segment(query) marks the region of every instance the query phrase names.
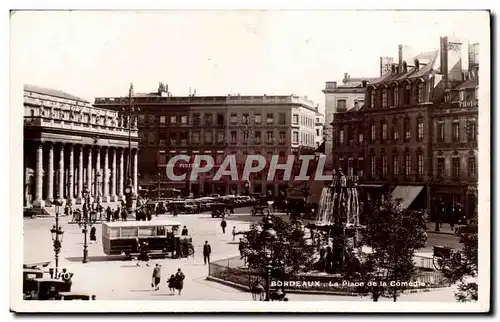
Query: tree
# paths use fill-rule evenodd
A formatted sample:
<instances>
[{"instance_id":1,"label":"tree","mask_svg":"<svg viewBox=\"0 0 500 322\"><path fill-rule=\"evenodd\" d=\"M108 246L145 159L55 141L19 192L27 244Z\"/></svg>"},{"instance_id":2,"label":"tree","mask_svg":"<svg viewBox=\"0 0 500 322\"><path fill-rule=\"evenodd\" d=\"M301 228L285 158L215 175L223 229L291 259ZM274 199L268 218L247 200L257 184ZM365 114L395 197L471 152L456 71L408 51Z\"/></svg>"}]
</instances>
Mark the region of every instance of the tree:
<instances>
[{"instance_id":1,"label":"tree","mask_svg":"<svg viewBox=\"0 0 500 322\"><path fill-rule=\"evenodd\" d=\"M314 246L307 243L304 236L304 232L301 228L301 222L297 220L292 220L287 222L278 217L271 216L272 223L277 236L273 242L267 242L263 239L261 234L263 227L262 223L256 223L252 224L250 230L247 234L246 250L247 254L249 268L256 269L261 272L265 272L264 268L268 261L266 257L266 250L270 253L275 269L273 274L277 277L284 278L296 275L297 273L310 270L314 263Z\"/></svg>"},{"instance_id":2,"label":"tree","mask_svg":"<svg viewBox=\"0 0 500 322\"><path fill-rule=\"evenodd\" d=\"M452 256L443 260L441 270L443 274L451 284L457 283L458 291L454 294L458 302L478 301L478 286L477 282L478 270L478 242L477 221L477 217L461 229L458 230L457 234L461 237L461 241L464 245L462 249L459 250Z\"/></svg>"},{"instance_id":3,"label":"tree","mask_svg":"<svg viewBox=\"0 0 500 322\"><path fill-rule=\"evenodd\" d=\"M373 301L377 301L381 297L391 297L395 302L406 287L399 283L410 282L416 271L416 267L413 258L415 251L425 246L427 239L425 228L426 216L425 211L402 209L400 200L393 200L389 194L383 199L378 199L368 207L374 212L366 217L366 224L363 233L363 243L372 249L372 253L364 253L360 251L355 255L352 250L346 250L346 264L344 270L344 278L363 282L363 286L357 289L360 294L372 296Z\"/></svg>"}]
</instances>

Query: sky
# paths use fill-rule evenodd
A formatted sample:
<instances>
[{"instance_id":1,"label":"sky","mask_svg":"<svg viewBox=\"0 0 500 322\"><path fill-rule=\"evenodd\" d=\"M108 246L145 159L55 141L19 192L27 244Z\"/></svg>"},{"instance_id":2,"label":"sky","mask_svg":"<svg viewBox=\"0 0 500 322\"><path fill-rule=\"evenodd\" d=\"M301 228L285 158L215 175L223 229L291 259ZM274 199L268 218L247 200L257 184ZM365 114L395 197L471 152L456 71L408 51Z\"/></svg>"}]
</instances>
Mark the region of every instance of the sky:
<instances>
[{"instance_id":1,"label":"sky","mask_svg":"<svg viewBox=\"0 0 500 322\"><path fill-rule=\"evenodd\" d=\"M397 57L398 44L411 46L415 54L438 49L440 36L462 39L464 44L478 42L478 33L488 32L489 21L487 12L445 11L440 12L408 11L250 11L21 11L11 16L11 76L23 83L58 89L93 102L95 97L124 96L128 93L129 84L133 82L135 92L152 92L157 90L160 81L168 85L173 96L188 96L190 88L196 90L196 96L237 94L246 95L294 95L306 96L320 105L320 111L325 107L323 90L326 81L340 81L347 72L353 77L379 77L379 56Z\"/></svg>"}]
</instances>

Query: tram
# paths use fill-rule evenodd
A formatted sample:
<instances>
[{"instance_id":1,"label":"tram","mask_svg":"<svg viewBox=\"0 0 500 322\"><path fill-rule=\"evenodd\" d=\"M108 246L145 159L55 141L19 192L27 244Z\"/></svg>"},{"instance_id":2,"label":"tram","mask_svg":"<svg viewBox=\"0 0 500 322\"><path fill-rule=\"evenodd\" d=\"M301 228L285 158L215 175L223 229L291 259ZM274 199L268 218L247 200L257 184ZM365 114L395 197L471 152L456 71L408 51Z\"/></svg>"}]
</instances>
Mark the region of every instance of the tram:
<instances>
[{"instance_id":1,"label":"tram","mask_svg":"<svg viewBox=\"0 0 500 322\"><path fill-rule=\"evenodd\" d=\"M165 253L170 252L175 248L176 240L181 239L187 240L190 254L194 253L194 248L192 245L192 238L185 236L180 237L180 231L181 223L173 220L155 220L151 221L127 221L107 222L102 224L102 238L103 252L107 255L115 255L124 254L127 256L137 252L138 242L140 246L145 241L148 245L148 251L153 252L160 252Z\"/></svg>"}]
</instances>

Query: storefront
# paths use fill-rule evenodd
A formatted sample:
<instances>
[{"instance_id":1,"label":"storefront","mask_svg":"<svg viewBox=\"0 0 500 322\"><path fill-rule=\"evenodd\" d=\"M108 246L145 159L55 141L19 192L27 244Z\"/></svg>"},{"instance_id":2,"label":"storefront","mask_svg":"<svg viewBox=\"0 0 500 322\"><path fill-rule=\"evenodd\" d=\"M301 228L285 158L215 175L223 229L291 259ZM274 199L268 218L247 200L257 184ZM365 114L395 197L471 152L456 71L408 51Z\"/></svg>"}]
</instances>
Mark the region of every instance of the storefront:
<instances>
[{"instance_id":1,"label":"storefront","mask_svg":"<svg viewBox=\"0 0 500 322\"><path fill-rule=\"evenodd\" d=\"M433 185L431 188L431 206L430 208L432 221L437 221L448 223L458 224L462 223L464 219L471 218L475 211L474 205L478 203L474 200L468 201L471 195L474 197L474 194L467 195L467 185ZM466 202L472 206L470 210L466 206Z\"/></svg>"}]
</instances>

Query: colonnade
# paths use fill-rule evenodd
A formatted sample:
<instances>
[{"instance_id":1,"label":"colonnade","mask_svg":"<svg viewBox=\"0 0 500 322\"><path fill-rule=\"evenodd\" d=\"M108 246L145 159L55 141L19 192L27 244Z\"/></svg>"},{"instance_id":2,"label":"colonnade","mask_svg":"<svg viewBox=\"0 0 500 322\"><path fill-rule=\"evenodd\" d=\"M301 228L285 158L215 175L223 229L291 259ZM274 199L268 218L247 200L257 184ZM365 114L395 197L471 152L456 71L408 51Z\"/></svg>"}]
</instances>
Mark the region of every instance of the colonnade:
<instances>
[{"instance_id":1,"label":"colonnade","mask_svg":"<svg viewBox=\"0 0 500 322\"><path fill-rule=\"evenodd\" d=\"M33 193L33 206L39 206L50 205L56 198L63 201L81 204L85 185L93 198L99 197L102 203L123 200L125 187L127 183L126 175L126 165L128 165L128 148L91 145L85 145L55 142L38 142L36 147L35 186ZM137 193L137 162L137 149L132 148L130 152L132 164L130 174L135 193ZM58 159L55 165L55 155ZM44 162L49 163L44 166Z\"/></svg>"}]
</instances>

